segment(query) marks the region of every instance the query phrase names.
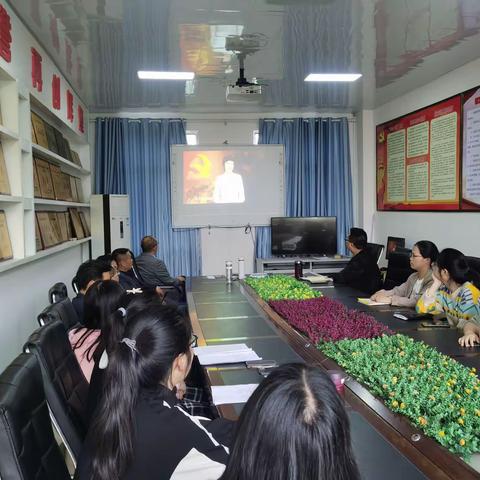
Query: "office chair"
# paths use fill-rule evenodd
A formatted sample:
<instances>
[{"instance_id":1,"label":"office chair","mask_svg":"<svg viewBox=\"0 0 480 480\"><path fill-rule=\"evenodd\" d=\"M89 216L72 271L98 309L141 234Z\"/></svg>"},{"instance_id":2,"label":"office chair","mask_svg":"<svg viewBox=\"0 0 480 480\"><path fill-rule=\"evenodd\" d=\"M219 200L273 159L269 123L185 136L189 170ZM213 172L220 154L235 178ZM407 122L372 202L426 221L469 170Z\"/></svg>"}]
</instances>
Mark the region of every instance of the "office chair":
<instances>
[{"instance_id":1,"label":"office chair","mask_svg":"<svg viewBox=\"0 0 480 480\"><path fill-rule=\"evenodd\" d=\"M42 479L72 480L59 447L54 437L38 361L34 355L23 353L16 358L5 370L0 376L0 479L5 480L32 480Z\"/></svg>"},{"instance_id":2,"label":"office chair","mask_svg":"<svg viewBox=\"0 0 480 480\"><path fill-rule=\"evenodd\" d=\"M62 282L56 282L49 290L48 295L50 304L53 304L68 297L68 293L66 285Z\"/></svg>"},{"instance_id":3,"label":"office chair","mask_svg":"<svg viewBox=\"0 0 480 480\"><path fill-rule=\"evenodd\" d=\"M400 248L398 248L394 251L390 252L386 274L384 282L384 289L389 290L405 282L406 280L414 271L410 266L410 258L411 250Z\"/></svg>"},{"instance_id":4,"label":"office chair","mask_svg":"<svg viewBox=\"0 0 480 480\"><path fill-rule=\"evenodd\" d=\"M79 318L69 298L68 297L48 306L37 316L37 320L40 326L50 323L57 320L61 321L67 331L79 324Z\"/></svg>"},{"instance_id":5,"label":"office chair","mask_svg":"<svg viewBox=\"0 0 480 480\"><path fill-rule=\"evenodd\" d=\"M380 260L384 250L384 245L372 243L368 243L367 245L367 249L372 256L376 259L377 264L378 264Z\"/></svg>"},{"instance_id":6,"label":"office chair","mask_svg":"<svg viewBox=\"0 0 480 480\"><path fill-rule=\"evenodd\" d=\"M54 426L66 447L74 463L78 457L85 437L88 425L87 410L87 401L89 385L83 374L70 344L63 322L56 320L41 327L32 333L25 346L24 351L33 353L37 358L41 368L45 393L50 410Z\"/></svg>"}]
</instances>

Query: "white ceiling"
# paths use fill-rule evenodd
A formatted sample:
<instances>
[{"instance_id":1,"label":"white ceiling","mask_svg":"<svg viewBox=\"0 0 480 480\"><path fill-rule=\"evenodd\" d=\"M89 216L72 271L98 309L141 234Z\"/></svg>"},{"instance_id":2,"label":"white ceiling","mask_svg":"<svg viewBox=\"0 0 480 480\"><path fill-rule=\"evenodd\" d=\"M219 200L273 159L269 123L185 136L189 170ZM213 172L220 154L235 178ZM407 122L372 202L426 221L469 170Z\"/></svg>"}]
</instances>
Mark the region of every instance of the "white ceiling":
<instances>
[{"instance_id":1,"label":"white ceiling","mask_svg":"<svg viewBox=\"0 0 480 480\"><path fill-rule=\"evenodd\" d=\"M133 109L140 110L251 112L275 110L356 111L362 108L372 108L422 85L480 56L480 0L10 0L12 6L37 37L93 111L104 112ZM246 58L246 76L264 83L263 98L259 104L247 105L226 103L225 86L238 78L238 60L234 54L225 50L225 37L235 34L257 34L262 48ZM148 69L163 70L194 70L197 78L192 83L139 81L135 72ZM312 72L361 72L364 78L352 85L338 84L306 84L303 77ZM71 61L66 59L66 49L71 50Z\"/></svg>"}]
</instances>

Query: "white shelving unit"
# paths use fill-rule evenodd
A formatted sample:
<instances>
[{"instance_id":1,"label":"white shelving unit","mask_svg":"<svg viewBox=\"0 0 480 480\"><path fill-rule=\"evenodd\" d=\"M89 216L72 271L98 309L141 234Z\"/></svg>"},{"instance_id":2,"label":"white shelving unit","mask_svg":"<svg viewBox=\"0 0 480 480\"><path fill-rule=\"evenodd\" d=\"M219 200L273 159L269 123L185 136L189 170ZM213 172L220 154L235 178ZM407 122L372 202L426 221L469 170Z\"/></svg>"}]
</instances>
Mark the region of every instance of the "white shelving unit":
<instances>
[{"instance_id":1,"label":"white shelving unit","mask_svg":"<svg viewBox=\"0 0 480 480\"><path fill-rule=\"evenodd\" d=\"M0 122L0 139L2 146L10 185L11 195L0 195L0 210L5 211L12 248L13 259L0 262L0 273L76 246L90 243L90 237L79 240L74 239L44 250L36 252L35 229L35 211L65 211L70 207L79 208L84 211L89 222L91 183L90 171L77 165L39 145L32 143L31 120L31 111L35 112L45 121L61 131L70 143L72 149L78 152L83 165L89 165L89 146L86 140L75 132L28 92L27 88L19 86L19 82L0 66L0 103L2 122ZM83 192L84 202L69 202L34 198L33 180L34 156L44 159L59 166L66 173L80 179Z\"/></svg>"}]
</instances>

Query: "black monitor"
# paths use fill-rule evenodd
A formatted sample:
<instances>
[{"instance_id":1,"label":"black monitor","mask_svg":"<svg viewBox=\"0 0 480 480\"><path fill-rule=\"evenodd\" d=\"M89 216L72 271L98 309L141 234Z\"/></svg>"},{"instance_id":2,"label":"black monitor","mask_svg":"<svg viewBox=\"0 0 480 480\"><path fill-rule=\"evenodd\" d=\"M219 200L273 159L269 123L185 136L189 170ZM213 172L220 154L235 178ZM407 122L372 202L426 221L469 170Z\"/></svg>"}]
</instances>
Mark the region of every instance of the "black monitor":
<instances>
[{"instance_id":1,"label":"black monitor","mask_svg":"<svg viewBox=\"0 0 480 480\"><path fill-rule=\"evenodd\" d=\"M337 252L337 234L336 217L273 217L271 220L271 247L273 255L335 255Z\"/></svg>"},{"instance_id":2,"label":"black monitor","mask_svg":"<svg viewBox=\"0 0 480 480\"><path fill-rule=\"evenodd\" d=\"M405 238L388 236L387 242L386 255L386 259L389 259L390 253L396 251L397 249L404 248L405 246Z\"/></svg>"}]
</instances>

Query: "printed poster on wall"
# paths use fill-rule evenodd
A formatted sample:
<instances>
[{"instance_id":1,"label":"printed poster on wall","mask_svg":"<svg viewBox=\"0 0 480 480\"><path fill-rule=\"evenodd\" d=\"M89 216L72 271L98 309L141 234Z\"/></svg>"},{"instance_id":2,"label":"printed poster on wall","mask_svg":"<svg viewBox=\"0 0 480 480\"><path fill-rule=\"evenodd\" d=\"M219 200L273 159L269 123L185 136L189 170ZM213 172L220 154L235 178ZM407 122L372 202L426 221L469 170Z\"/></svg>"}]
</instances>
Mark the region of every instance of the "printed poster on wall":
<instances>
[{"instance_id":1,"label":"printed poster on wall","mask_svg":"<svg viewBox=\"0 0 480 480\"><path fill-rule=\"evenodd\" d=\"M377 210L458 210L460 201L460 147L461 95L449 99L378 126L376 130L377 162Z\"/></svg>"},{"instance_id":2,"label":"printed poster on wall","mask_svg":"<svg viewBox=\"0 0 480 480\"><path fill-rule=\"evenodd\" d=\"M463 146L462 169L462 199L461 206L462 210L480 210L480 87L463 93Z\"/></svg>"}]
</instances>

